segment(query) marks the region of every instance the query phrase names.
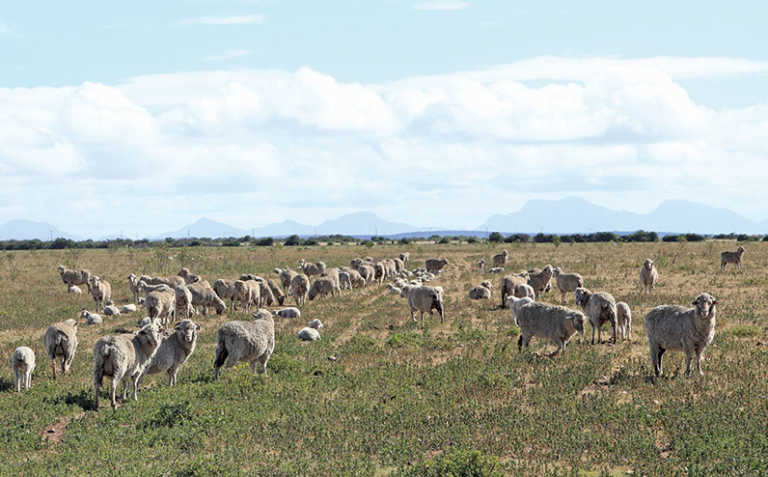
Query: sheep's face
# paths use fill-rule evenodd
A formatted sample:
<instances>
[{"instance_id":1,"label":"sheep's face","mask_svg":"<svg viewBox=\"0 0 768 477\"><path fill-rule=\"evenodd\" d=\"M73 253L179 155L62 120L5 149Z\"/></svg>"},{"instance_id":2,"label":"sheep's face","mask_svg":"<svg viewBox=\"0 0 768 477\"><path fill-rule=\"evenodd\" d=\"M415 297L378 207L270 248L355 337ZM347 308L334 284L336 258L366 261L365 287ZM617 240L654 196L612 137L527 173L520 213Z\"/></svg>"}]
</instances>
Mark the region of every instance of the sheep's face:
<instances>
[{"instance_id":1,"label":"sheep's face","mask_svg":"<svg viewBox=\"0 0 768 477\"><path fill-rule=\"evenodd\" d=\"M555 278L557 277L562 273L562 269L560 267L556 267L552 269L552 274Z\"/></svg>"},{"instance_id":2,"label":"sheep's face","mask_svg":"<svg viewBox=\"0 0 768 477\"><path fill-rule=\"evenodd\" d=\"M580 313L572 313L569 319L572 321L574 329L582 335L584 334L584 315Z\"/></svg>"},{"instance_id":3,"label":"sheep's face","mask_svg":"<svg viewBox=\"0 0 768 477\"><path fill-rule=\"evenodd\" d=\"M161 335L159 329L153 324L155 323L150 323L141 328L136 334L138 341L144 346L150 349L156 348L160 339Z\"/></svg>"},{"instance_id":4,"label":"sheep's face","mask_svg":"<svg viewBox=\"0 0 768 477\"><path fill-rule=\"evenodd\" d=\"M653 261L650 259L646 259L644 263L645 270L646 269L650 271L652 269L653 265Z\"/></svg>"},{"instance_id":5,"label":"sheep's face","mask_svg":"<svg viewBox=\"0 0 768 477\"><path fill-rule=\"evenodd\" d=\"M714 312L717 301L714 297L707 293L703 293L696 297L696 299L692 302L695 307L697 315L701 317L709 317Z\"/></svg>"},{"instance_id":6,"label":"sheep's face","mask_svg":"<svg viewBox=\"0 0 768 477\"><path fill-rule=\"evenodd\" d=\"M175 326L175 331L180 338L184 341L188 343L192 343L197 339L198 333L200 329L200 325L196 324L191 320L185 319Z\"/></svg>"},{"instance_id":7,"label":"sheep's face","mask_svg":"<svg viewBox=\"0 0 768 477\"><path fill-rule=\"evenodd\" d=\"M739 246L737 250L738 255L739 254L743 254L745 250L742 246Z\"/></svg>"},{"instance_id":8,"label":"sheep's face","mask_svg":"<svg viewBox=\"0 0 768 477\"><path fill-rule=\"evenodd\" d=\"M591 294L587 289L579 287L574 291L575 299L576 303L580 306L584 307L587 303Z\"/></svg>"}]
</instances>

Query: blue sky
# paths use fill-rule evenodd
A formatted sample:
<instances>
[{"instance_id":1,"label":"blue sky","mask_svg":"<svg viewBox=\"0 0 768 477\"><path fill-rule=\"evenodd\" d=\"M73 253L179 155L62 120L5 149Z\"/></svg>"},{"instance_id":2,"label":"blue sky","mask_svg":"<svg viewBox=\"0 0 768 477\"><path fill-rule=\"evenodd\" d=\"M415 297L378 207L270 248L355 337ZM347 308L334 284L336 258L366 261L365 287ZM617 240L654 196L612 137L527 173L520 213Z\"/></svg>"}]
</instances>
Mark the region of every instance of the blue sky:
<instances>
[{"instance_id":1,"label":"blue sky","mask_svg":"<svg viewBox=\"0 0 768 477\"><path fill-rule=\"evenodd\" d=\"M604 205L646 213L665 199L684 198L729 208L754 218L768 218L768 207L757 190L764 176L768 127L768 37L764 27L768 2L646 2L370 1L230 1L194 0L170 2L13 2L0 10L0 56L4 66L0 81L0 117L9 125L0 136L0 221L19 218L47 221L67 231L80 226L86 235L128 230L137 235L175 229L203 215L246 228L288 218L313 223L359 209L371 210L388 219L439 227L475 227L491 214L515 211L528 199L577 195ZM67 187L79 190L65 200L54 199ZM743 179L734 164L745 165L753 174ZM37 198L21 198L33 187Z\"/></svg>"}]
</instances>

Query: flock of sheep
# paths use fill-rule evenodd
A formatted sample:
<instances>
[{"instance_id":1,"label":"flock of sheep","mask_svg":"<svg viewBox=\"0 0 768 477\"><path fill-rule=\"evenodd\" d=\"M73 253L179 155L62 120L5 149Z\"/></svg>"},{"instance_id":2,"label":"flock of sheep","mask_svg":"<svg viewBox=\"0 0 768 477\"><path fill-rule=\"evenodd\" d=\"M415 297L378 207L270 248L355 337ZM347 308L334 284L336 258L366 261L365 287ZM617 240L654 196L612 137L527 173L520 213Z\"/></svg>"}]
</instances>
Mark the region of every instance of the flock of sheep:
<instances>
[{"instance_id":1,"label":"flock of sheep","mask_svg":"<svg viewBox=\"0 0 768 477\"><path fill-rule=\"evenodd\" d=\"M449 261L444 258L426 260L424 268L408 270L409 253L402 253L398 257L376 260L371 257L353 259L348 267L329 268L322 262L311 263L301 260L297 271L286 268L275 268L280 284L253 274L244 274L238 280L218 279L212 285L184 267L177 276L157 277L129 275L128 282L135 301L146 310L148 316L140 321L137 332L102 337L94 344L94 404L97 409L103 377L111 377L110 402L115 408L117 384L123 382L122 399L126 399L130 378L135 400L141 380L145 375L166 372L170 386L175 385L178 371L194 352L201 327L190 318L197 313L207 314L209 307L221 314L229 307L249 312L252 305L256 307L252 321L228 321L218 329L213 367L216 379L222 366L231 367L240 362L249 362L254 372L264 373L275 346L274 318L301 318L299 307L319 296L330 296L390 279L389 290L407 300L412 320L420 312L422 328L425 313L438 312L442 323L445 317L443 287L426 285L437 277ZM584 279L578 273L565 273L558 267L547 265L543 269L502 276L500 290L502 308L511 308L520 333L518 348L527 347L532 337L550 339L557 347L552 356L562 351L575 332L583 334L585 321L591 324L593 345L596 331L600 342L602 324L611 323L613 344L619 337L631 340L631 311L625 302L617 302L608 292L593 292L584 287ZM662 355L668 350L685 352L686 358L686 375L691 375L694 357L700 375L702 353L713 340L717 300L707 293L701 293L693 303L693 308L670 305L658 306L647 314L645 321L651 359L656 377L662 372ZM136 312L136 304L114 306L111 284L86 270L74 271L59 265L58 272L70 293L83 293L78 285L86 285L95 303L107 316ZM50 361L54 380L58 358L62 374L69 371L76 353L78 320L70 319L51 325L42 339ZM11 360L17 391L29 388L36 364L33 350L25 345L14 350ZM571 292L582 311L539 302L540 294L550 291L552 278L560 291L562 305ZM640 270L640 284L645 292L652 293L658 279L658 273L652 260L646 259ZM300 340L318 341L323 323L313 320L297 333ZM491 299L493 286L488 279L469 291L469 299ZM740 266L744 248L721 254L721 269L730 263ZM489 272L503 270L509 255L506 250L492 258L493 267ZM83 310L80 315L88 325L103 323L100 315ZM297 305L271 311L263 307L282 306L290 295ZM480 260L477 264L482 271L486 261ZM168 325L180 319L171 330Z\"/></svg>"}]
</instances>

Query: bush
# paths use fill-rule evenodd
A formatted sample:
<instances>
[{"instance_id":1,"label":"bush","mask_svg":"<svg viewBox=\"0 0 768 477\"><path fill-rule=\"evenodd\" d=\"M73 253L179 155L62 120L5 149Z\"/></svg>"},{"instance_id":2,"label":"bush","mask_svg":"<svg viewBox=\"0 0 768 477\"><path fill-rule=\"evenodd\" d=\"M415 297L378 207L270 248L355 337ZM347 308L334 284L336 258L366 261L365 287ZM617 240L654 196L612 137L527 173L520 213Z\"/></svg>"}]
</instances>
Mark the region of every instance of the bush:
<instances>
[{"instance_id":1,"label":"bush","mask_svg":"<svg viewBox=\"0 0 768 477\"><path fill-rule=\"evenodd\" d=\"M272 237L265 237L267 238L262 238L255 241L254 244L257 246L273 246L275 241Z\"/></svg>"},{"instance_id":2,"label":"bush","mask_svg":"<svg viewBox=\"0 0 768 477\"><path fill-rule=\"evenodd\" d=\"M443 237L437 242L440 244L449 244L450 242L450 238L448 237Z\"/></svg>"},{"instance_id":3,"label":"bush","mask_svg":"<svg viewBox=\"0 0 768 477\"><path fill-rule=\"evenodd\" d=\"M502 242L503 238L503 236L498 232L493 232L489 234L488 239L489 242L497 243Z\"/></svg>"},{"instance_id":4,"label":"bush","mask_svg":"<svg viewBox=\"0 0 768 477\"><path fill-rule=\"evenodd\" d=\"M505 243L513 243L517 242L526 243L530 241L530 239L529 235L522 233L516 233L514 234L508 235L504 240Z\"/></svg>"},{"instance_id":5,"label":"bush","mask_svg":"<svg viewBox=\"0 0 768 477\"><path fill-rule=\"evenodd\" d=\"M289 246L297 246L301 244L301 239L297 234L296 236L295 234L290 236L285 239L284 245Z\"/></svg>"}]
</instances>

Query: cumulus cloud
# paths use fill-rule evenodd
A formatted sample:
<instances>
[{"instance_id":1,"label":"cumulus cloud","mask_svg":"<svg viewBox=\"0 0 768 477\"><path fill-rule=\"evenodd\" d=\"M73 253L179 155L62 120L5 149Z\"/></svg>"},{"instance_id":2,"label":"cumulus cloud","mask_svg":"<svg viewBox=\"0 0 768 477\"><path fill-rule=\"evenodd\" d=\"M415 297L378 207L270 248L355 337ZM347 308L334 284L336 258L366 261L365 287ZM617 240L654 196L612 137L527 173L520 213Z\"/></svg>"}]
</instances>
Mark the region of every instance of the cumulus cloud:
<instances>
[{"instance_id":1,"label":"cumulus cloud","mask_svg":"<svg viewBox=\"0 0 768 477\"><path fill-rule=\"evenodd\" d=\"M735 109L715 109L694 102L679 81L683 78L708 78L760 72L766 67L762 62L723 58L638 59L562 59L542 58L484 70L415 78L377 84L346 82L307 67L294 71L266 70L216 71L140 76L116 85L89 83L70 87L0 89L0 118L7 126L0 130L0 188L4 214L49 221L65 230L75 222L96 236L121 230L137 236L174 229L205 215L245 228L287 218L314 223L331 216L364 208L388 218L425 226L474 227L493 213L516 211L526 199L572 195L645 213L665 198L685 198L728 207L763 219L768 210L753 198L768 170L765 164L768 104ZM36 201L25 198L34 186Z\"/></svg>"}]
</instances>

